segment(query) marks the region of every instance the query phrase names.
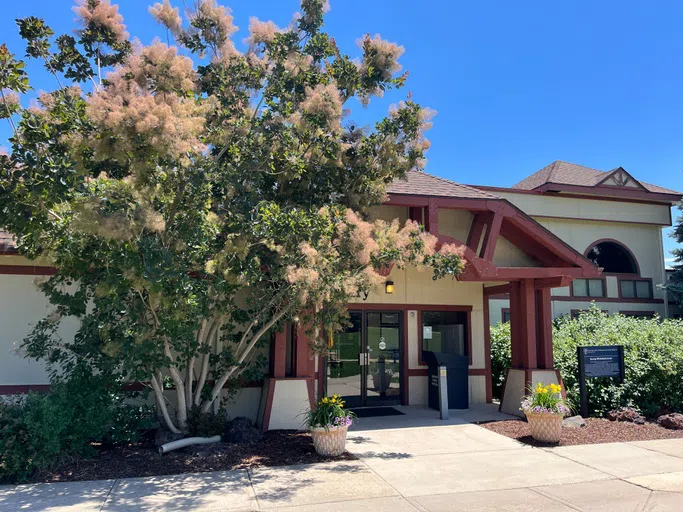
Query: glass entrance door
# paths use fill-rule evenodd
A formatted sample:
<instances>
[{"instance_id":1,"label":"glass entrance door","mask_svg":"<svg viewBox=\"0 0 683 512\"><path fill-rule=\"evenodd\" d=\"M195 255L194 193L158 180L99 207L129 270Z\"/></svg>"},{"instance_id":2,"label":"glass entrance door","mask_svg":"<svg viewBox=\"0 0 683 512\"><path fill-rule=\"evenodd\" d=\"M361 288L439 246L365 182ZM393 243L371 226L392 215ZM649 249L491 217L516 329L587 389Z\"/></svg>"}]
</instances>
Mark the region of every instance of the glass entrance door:
<instances>
[{"instance_id":1,"label":"glass entrance door","mask_svg":"<svg viewBox=\"0 0 683 512\"><path fill-rule=\"evenodd\" d=\"M401 316L399 312L367 312L365 321L367 361L366 372L365 405L400 404L401 398L401 390L400 386L401 376Z\"/></svg>"},{"instance_id":2,"label":"glass entrance door","mask_svg":"<svg viewBox=\"0 0 683 512\"><path fill-rule=\"evenodd\" d=\"M362 312L351 312L350 317L350 326L343 332L335 334L328 347L327 370L327 396L339 395L343 397L347 407L357 407L363 405L363 395L362 391L364 358L361 354L363 343Z\"/></svg>"},{"instance_id":3,"label":"glass entrance door","mask_svg":"<svg viewBox=\"0 0 683 512\"><path fill-rule=\"evenodd\" d=\"M342 396L349 408L370 405L393 405L401 403L401 363L403 355L402 336L402 314L396 311L379 312L371 311L355 311L350 313L351 325L344 332L336 334L330 342L327 366L327 392L329 396L336 394Z\"/></svg>"}]
</instances>

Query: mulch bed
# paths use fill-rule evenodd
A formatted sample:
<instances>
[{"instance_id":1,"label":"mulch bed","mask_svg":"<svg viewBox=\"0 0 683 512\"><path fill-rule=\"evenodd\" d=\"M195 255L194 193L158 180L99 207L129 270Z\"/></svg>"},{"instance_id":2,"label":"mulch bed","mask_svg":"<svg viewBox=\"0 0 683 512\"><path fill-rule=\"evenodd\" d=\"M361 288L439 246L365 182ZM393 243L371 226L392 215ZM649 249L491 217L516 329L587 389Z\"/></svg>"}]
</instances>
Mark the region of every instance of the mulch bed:
<instances>
[{"instance_id":1,"label":"mulch bed","mask_svg":"<svg viewBox=\"0 0 683 512\"><path fill-rule=\"evenodd\" d=\"M586 426L578 428L563 427L561 440L559 446L565 446L602 443L640 441L662 439L683 438L683 430L672 430L664 428L655 423L650 422L640 425L628 422L619 422L598 418L586 418ZM508 420L484 423L479 425L496 433L518 440L523 443L535 446L558 446L557 444L542 443L534 440L531 436L528 423L524 420Z\"/></svg>"},{"instance_id":2,"label":"mulch bed","mask_svg":"<svg viewBox=\"0 0 683 512\"><path fill-rule=\"evenodd\" d=\"M139 477L262 467L280 466L326 462L333 460L356 460L354 456L347 452L339 457L330 458L319 455L315 452L310 434L305 432L282 430L273 430L265 433L262 441L249 445L238 445L223 443L190 447L168 453L162 456L158 452L151 438L136 445L109 448L99 447L97 455L92 459L72 461L36 475L32 478L31 482L58 482Z\"/></svg>"}]
</instances>

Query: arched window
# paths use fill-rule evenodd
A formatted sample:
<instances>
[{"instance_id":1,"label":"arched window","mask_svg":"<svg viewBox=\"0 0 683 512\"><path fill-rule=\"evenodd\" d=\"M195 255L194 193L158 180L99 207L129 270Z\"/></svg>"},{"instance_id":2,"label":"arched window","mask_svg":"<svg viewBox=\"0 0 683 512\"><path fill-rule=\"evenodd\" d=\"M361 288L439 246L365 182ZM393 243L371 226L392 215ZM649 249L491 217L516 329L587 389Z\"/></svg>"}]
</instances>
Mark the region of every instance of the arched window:
<instances>
[{"instance_id":1,"label":"arched window","mask_svg":"<svg viewBox=\"0 0 683 512\"><path fill-rule=\"evenodd\" d=\"M601 241L590 247L586 254L586 258L591 261L599 267L603 268L604 273L635 274L639 274L639 270L637 262L631 252L624 246L618 242L614 241Z\"/></svg>"}]
</instances>

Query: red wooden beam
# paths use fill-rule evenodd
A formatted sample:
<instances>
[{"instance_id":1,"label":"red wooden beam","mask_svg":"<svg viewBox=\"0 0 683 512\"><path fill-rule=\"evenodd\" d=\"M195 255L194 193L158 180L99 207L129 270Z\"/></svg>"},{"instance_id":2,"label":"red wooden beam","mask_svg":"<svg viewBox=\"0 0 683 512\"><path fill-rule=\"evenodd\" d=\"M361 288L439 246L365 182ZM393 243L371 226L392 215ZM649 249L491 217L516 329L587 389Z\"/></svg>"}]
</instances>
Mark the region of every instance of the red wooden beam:
<instances>
[{"instance_id":1,"label":"red wooden beam","mask_svg":"<svg viewBox=\"0 0 683 512\"><path fill-rule=\"evenodd\" d=\"M429 197L427 196L416 195L398 194L394 194L390 193L387 200L384 204L395 206L416 207L425 207L428 205Z\"/></svg>"},{"instance_id":2,"label":"red wooden beam","mask_svg":"<svg viewBox=\"0 0 683 512\"><path fill-rule=\"evenodd\" d=\"M481 212L479 213L475 213L472 222L468 236L467 240L467 244L473 251L477 252L479 245L480 240L485 227L489 216L485 213Z\"/></svg>"},{"instance_id":3,"label":"red wooden beam","mask_svg":"<svg viewBox=\"0 0 683 512\"><path fill-rule=\"evenodd\" d=\"M599 188L574 185L552 184L548 183L533 190L540 192L568 192L596 194L597 193L603 193L608 196L612 196L636 199L648 199L653 201L668 202L674 203L680 201L682 195L678 194L654 193L637 189L631 189L624 187L616 187L612 189L603 186Z\"/></svg>"},{"instance_id":4,"label":"red wooden beam","mask_svg":"<svg viewBox=\"0 0 683 512\"><path fill-rule=\"evenodd\" d=\"M439 207L447 209L453 209L475 211L490 211L492 204L499 202L500 200L483 199L446 197L437 197L433 199L437 201Z\"/></svg>"},{"instance_id":5,"label":"red wooden beam","mask_svg":"<svg viewBox=\"0 0 683 512\"><path fill-rule=\"evenodd\" d=\"M45 266L21 265L0 265L0 274L11 275L34 275L38 276L45 275L54 275L57 271L55 267Z\"/></svg>"},{"instance_id":6,"label":"red wooden beam","mask_svg":"<svg viewBox=\"0 0 683 512\"><path fill-rule=\"evenodd\" d=\"M505 294L510 293L510 284L501 285L484 287L484 295L487 296L501 294Z\"/></svg>"},{"instance_id":7,"label":"red wooden beam","mask_svg":"<svg viewBox=\"0 0 683 512\"><path fill-rule=\"evenodd\" d=\"M556 267L565 266L572 266L572 263L566 261L561 258L550 248L546 246L544 241L528 233L517 224L513 223L508 217L500 228L500 234L506 239L535 261L543 265Z\"/></svg>"},{"instance_id":8,"label":"red wooden beam","mask_svg":"<svg viewBox=\"0 0 683 512\"><path fill-rule=\"evenodd\" d=\"M497 240L499 236L504 214L500 213L494 213L492 216L487 228L480 256L487 261L492 261L494 254Z\"/></svg>"},{"instance_id":9,"label":"red wooden beam","mask_svg":"<svg viewBox=\"0 0 683 512\"><path fill-rule=\"evenodd\" d=\"M547 288L554 288L567 286L573 281L572 277L564 275L566 276L547 278L535 279L535 286L537 290Z\"/></svg>"}]
</instances>

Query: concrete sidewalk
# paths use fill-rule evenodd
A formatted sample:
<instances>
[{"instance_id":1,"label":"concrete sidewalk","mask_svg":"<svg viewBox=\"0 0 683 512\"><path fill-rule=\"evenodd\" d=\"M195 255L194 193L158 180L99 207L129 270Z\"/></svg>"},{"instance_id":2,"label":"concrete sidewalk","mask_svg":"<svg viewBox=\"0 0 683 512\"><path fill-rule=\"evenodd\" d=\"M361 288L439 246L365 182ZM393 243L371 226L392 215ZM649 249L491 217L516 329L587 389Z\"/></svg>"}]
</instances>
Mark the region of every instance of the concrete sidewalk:
<instances>
[{"instance_id":1,"label":"concrete sidewalk","mask_svg":"<svg viewBox=\"0 0 683 512\"><path fill-rule=\"evenodd\" d=\"M683 439L542 449L529 447L472 424L431 427L373 430L350 432L348 448L359 457L357 461L135 479L0 487L0 511L188 511L236 511L259 510L354 512L364 510L399 512L408 511L615 511L683 511Z\"/></svg>"}]
</instances>

